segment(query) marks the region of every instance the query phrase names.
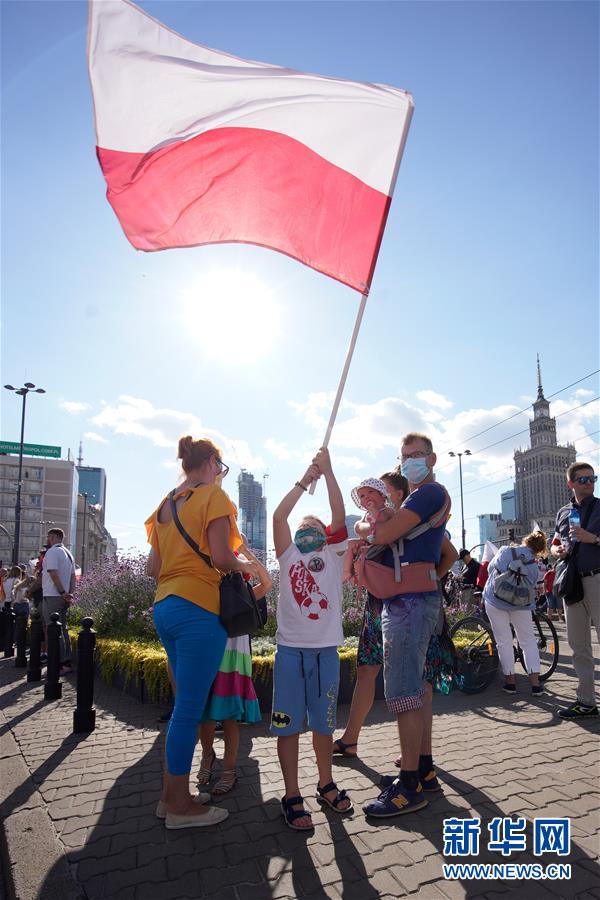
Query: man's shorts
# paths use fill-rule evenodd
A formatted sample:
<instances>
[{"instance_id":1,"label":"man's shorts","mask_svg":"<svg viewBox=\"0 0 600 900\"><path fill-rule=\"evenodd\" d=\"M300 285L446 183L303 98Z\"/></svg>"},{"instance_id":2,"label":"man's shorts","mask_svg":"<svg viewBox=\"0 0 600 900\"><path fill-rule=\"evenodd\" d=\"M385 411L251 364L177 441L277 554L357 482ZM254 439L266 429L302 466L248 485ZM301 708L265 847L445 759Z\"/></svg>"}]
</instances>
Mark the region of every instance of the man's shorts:
<instances>
[{"instance_id":1,"label":"man's shorts","mask_svg":"<svg viewBox=\"0 0 600 900\"><path fill-rule=\"evenodd\" d=\"M383 601L368 594L364 609L363 622L357 654L357 666L383 665L382 617Z\"/></svg>"},{"instance_id":2,"label":"man's shorts","mask_svg":"<svg viewBox=\"0 0 600 900\"><path fill-rule=\"evenodd\" d=\"M278 736L292 735L304 731L306 720L309 730L323 734L332 734L335 729L340 666L337 647L311 648L300 648L278 645L276 649L273 680L273 703L270 730L271 734Z\"/></svg>"},{"instance_id":3,"label":"man's shorts","mask_svg":"<svg viewBox=\"0 0 600 900\"><path fill-rule=\"evenodd\" d=\"M383 602L382 624L384 655L384 683L386 699L389 711L395 714L422 708L423 703L425 661L430 639L438 627L442 599L438 593L403 594Z\"/></svg>"}]
</instances>

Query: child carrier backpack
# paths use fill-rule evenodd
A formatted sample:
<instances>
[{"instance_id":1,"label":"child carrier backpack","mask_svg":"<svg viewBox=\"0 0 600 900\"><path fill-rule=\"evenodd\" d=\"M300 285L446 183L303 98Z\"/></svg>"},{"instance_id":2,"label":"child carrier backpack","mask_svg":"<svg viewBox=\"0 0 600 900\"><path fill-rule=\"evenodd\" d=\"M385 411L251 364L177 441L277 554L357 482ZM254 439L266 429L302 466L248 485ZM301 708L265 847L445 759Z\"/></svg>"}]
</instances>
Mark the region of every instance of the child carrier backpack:
<instances>
[{"instance_id":1,"label":"child carrier backpack","mask_svg":"<svg viewBox=\"0 0 600 900\"><path fill-rule=\"evenodd\" d=\"M528 607L534 601L536 585L527 581L528 567L533 566L537 567L536 559L525 560L518 554L516 548L511 548L512 560L505 572L498 572L494 575L493 592L496 598L501 600L516 608Z\"/></svg>"},{"instance_id":2,"label":"child carrier backpack","mask_svg":"<svg viewBox=\"0 0 600 900\"><path fill-rule=\"evenodd\" d=\"M359 594L363 587L373 596L379 599L387 599L401 594L434 592L439 590L439 583L434 562L410 563L402 563L401 558L404 552L404 541L413 539L423 534L430 529L439 527L447 521L450 514L451 500L444 487L445 499L442 507L427 521L416 526L409 533L390 545L370 547L357 558L355 565ZM392 551L394 566L390 567L376 561L375 557L381 556L388 547Z\"/></svg>"}]
</instances>

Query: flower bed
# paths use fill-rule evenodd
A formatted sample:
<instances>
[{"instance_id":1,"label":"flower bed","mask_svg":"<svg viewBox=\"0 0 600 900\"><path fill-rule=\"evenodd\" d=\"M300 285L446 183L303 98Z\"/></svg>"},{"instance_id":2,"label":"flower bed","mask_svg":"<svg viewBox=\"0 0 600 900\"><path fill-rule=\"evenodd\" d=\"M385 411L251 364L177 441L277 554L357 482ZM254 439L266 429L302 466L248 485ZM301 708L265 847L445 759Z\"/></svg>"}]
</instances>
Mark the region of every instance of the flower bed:
<instances>
[{"instance_id":1,"label":"flower bed","mask_svg":"<svg viewBox=\"0 0 600 900\"><path fill-rule=\"evenodd\" d=\"M96 641L96 655L97 671L105 682L127 691L144 702L147 698L154 702L165 702L171 695L167 674L165 650L159 644L138 641L103 638L99 636ZM275 645L264 642L259 655L253 655L253 678L262 711L267 713L270 709ZM356 639L340 649L341 676L339 702L350 702L356 671L356 647L352 645ZM71 629L70 634L73 642L77 641L77 632Z\"/></svg>"}]
</instances>

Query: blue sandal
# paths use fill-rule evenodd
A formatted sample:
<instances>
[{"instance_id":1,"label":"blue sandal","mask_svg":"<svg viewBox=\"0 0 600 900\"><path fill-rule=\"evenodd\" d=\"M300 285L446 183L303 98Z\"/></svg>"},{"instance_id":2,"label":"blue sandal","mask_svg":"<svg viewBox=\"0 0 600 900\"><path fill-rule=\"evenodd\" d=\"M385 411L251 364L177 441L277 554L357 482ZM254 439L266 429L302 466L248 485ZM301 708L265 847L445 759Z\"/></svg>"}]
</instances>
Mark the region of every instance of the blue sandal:
<instances>
[{"instance_id":1,"label":"blue sandal","mask_svg":"<svg viewBox=\"0 0 600 900\"><path fill-rule=\"evenodd\" d=\"M333 810L340 814L348 814L353 812L354 809L351 801L347 808L338 808L341 802L349 798L345 790L340 791L334 782L331 782L322 788L317 785L317 791L316 798L318 802L326 804ZM333 800L329 800L325 795L335 790L336 794Z\"/></svg>"},{"instance_id":2,"label":"blue sandal","mask_svg":"<svg viewBox=\"0 0 600 900\"><path fill-rule=\"evenodd\" d=\"M294 797L288 798L284 796L281 800L282 812L287 826L293 830L304 831L314 830L314 826L311 819L311 824L301 826L294 823L299 819L305 817L311 817L311 813L303 808L299 810L294 810L293 807L304 803L304 799L299 795Z\"/></svg>"}]
</instances>

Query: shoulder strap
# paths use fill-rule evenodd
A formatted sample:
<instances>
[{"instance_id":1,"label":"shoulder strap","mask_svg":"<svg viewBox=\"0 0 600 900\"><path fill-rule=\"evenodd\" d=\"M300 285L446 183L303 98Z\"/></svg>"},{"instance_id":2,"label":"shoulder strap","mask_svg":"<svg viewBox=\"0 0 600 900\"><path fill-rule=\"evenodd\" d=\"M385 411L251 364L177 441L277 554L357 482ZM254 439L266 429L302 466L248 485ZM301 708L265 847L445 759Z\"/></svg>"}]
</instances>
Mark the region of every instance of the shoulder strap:
<instances>
[{"instance_id":1,"label":"shoulder strap","mask_svg":"<svg viewBox=\"0 0 600 900\"><path fill-rule=\"evenodd\" d=\"M174 498L177 489L173 489L169 495L170 508L174 522L179 532L186 542L203 561L211 568L213 568L212 562L209 556L205 554L200 550L199 546L187 532L184 528L179 518L176 504Z\"/></svg>"},{"instance_id":2,"label":"shoulder strap","mask_svg":"<svg viewBox=\"0 0 600 900\"><path fill-rule=\"evenodd\" d=\"M443 486L439 485L443 489L445 496L444 503L441 508L432 515L426 522L422 522L401 538L400 541L410 540L421 535L432 528L438 527L447 521L451 505L451 500L447 491ZM399 550L403 554L403 548Z\"/></svg>"}]
</instances>

